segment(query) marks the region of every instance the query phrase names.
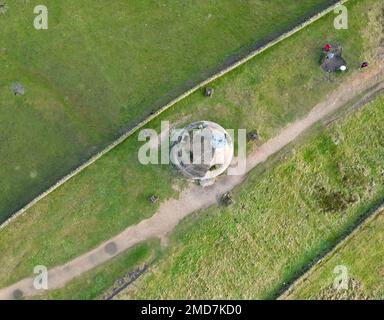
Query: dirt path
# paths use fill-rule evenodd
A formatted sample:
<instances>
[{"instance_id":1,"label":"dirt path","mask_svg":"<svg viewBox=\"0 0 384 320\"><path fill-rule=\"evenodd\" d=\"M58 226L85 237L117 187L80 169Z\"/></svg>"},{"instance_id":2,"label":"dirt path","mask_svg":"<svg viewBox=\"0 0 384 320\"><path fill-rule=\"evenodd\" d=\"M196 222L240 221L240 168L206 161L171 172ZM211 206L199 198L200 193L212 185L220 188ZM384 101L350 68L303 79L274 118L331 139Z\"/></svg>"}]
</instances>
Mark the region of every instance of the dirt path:
<instances>
[{"instance_id":1,"label":"dirt path","mask_svg":"<svg viewBox=\"0 0 384 320\"><path fill-rule=\"evenodd\" d=\"M139 243L152 238L164 239L168 233L172 231L179 222L192 212L206 208L217 203L222 194L231 190L245 179L246 174L239 176L226 176L220 179L215 185L205 188L203 192L201 187L193 185L182 191L178 199L172 199L162 203L159 209L151 218L144 220L137 225L131 226L118 235L91 251L61 266L55 267L49 271L49 289L60 288L76 277L100 265ZM247 160L247 173L256 166L261 163L293 141L315 123L331 114L353 99L372 88L375 92L384 88L384 64L379 67L364 73L357 73L346 83L342 85L319 104L304 118L289 125L274 138L268 141L250 155ZM36 290L33 285L34 278L27 278L9 287L0 290L0 299L11 299L22 296L29 296L38 294L42 291Z\"/></svg>"}]
</instances>

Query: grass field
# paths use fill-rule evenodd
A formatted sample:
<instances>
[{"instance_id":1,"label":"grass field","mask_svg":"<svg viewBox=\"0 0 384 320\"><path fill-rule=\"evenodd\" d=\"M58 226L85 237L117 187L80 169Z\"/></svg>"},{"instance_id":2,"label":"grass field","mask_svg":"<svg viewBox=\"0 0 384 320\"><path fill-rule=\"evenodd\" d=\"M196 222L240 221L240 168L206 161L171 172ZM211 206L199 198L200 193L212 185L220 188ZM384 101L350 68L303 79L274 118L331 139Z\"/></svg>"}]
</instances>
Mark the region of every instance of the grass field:
<instances>
[{"instance_id":1,"label":"grass field","mask_svg":"<svg viewBox=\"0 0 384 320\"><path fill-rule=\"evenodd\" d=\"M236 204L231 208L217 207L190 216L177 229L173 238L172 247L165 258L160 261L154 269L122 294L120 298L141 299L272 299L309 264L326 251L366 213L368 209L384 199L384 165L381 157L384 152L383 134L384 124L384 95L358 112L326 129L320 136L294 149L291 155L285 155L288 159L261 175L254 172L245 184L234 193ZM372 256L376 254L380 241L372 249ZM349 257L351 261L360 257L351 253ZM358 261L364 264L365 260L361 257ZM383 235L377 235L379 241ZM375 256L378 262L380 257Z\"/></svg>"},{"instance_id":2,"label":"grass field","mask_svg":"<svg viewBox=\"0 0 384 320\"><path fill-rule=\"evenodd\" d=\"M167 166L141 166L137 160L137 151L140 144L135 134L121 145L41 201L22 216L0 231L0 285L5 286L31 274L34 266L42 264L51 267L63 263L96 246L101 242L116 234L128 226L152 215L158 207L148 203L148 197L155 192L163 200L177 195L172 186L176 183L181 183ZM270 50L264 53L225 77L212 83L216 90L215 97L208 100L199 92L191 96L149 124L148 127L159 128L160 120L169 120L173 123L183 124L202 119L216 121L228 128L258 129L264 141L276 134L284 125L305 114L328 93L334 90L338 82L347 81L349 74L330 81L325 77L318 64L322 45L327 41L343 43L346 58L352 66L358 66L361 60L375 48L372 39L377 40L377 36L365 37L366 27L374 30L366 14L361 14L380 2L372 0L358 1L352 0L350 4L350 21L355 28L347 31L336 31L333 27L333 15L328 16ZM296 62L300 55L300 63Z\"/></svg>"},{"instance_id":3,"label":"grass field","mask_svg":"<svg viewBox=\"0 0 384 320\"><path fill-rule=\"evenodd\" d=\"M49 30L39 32L33 28L33 9L41 1L5 0L8 8L5 14L0 14L0 63L2 67L0 81L0 222L21 207L129 128L133 126L162 105L230 61L237 55L242 54L293 26L305 16L310 15L333 2L329 0L310 0L296 1L276 0L269 2L258 0L199 0L195 1L115 0L107 5L101 0L66 1L48 0L44 2L49 11ZM25 85L26 93L23 97L14 96L9 87L17 81Z\"/></svg>"},{"instance_id":4,"label":"grass field","mask_svg":"<svg viewBox=\"0 0 384 320\"><path fill-rule=\"evenodd\" d=\"M384 268L384 250L382 244L384 240L384 213L382 210L374 219L365 225L359 232L342 244L342 246L333 251L330 256L326 259L312 271L312 269L304 282L299 284L286 298L291 299L375 299L384 300L384 286L383 282ZM340 274L334 273L336 266L343 266L347 268L349 280L347 289L337 290L334 286L335 277Z\"/></svg>"}]
</instances>

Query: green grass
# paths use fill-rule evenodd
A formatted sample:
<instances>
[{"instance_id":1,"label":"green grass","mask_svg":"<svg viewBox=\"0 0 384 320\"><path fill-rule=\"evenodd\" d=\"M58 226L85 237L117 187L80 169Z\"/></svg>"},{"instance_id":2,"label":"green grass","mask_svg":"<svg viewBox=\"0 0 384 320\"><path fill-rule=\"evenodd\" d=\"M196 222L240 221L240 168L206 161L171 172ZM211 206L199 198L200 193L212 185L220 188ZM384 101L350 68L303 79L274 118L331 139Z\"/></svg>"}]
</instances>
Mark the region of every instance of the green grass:
<instances>
[{"instance_id":1,"label":"green grass","mask_svg":"<svg viewBox=\"0 0 384 320\"><path fill-rule=\"evenodd\" d=\"M182 183L167 166L145 166L138 164L137 151L141 144L137 140L137 135L133 135L118 147L34 206L24 215L19 217L0 232L0 285L4 286L32 274L34 265L45 265L49 267L61 264L95 247L103 241L117 234L128 226L138 222L154 213L158 205L148 204L148 198L152 193L160 196L161 201L178 195L171 186ZM244 128L250 130L257 129L260 133L263 141L273 136L289 122L304 115L327 94L335 90L338 82L347 81L351 75L338 76L336 81L328 81L318 64L321 47L325 41L343 43L345 55L353 70L365 55L373 51L369 36L362 38L366 29L371 27L366 14L361 14L378 2L372 0L358 1L352 0L349 5L351 29L347 31L335 31L333 24L334 14L329 15L224 77L211 84L216 89L214 98L206 99L201 92L197 92L150 123L147 127L159 129L161 120L168 120L179 125L202 119L215 121L227 128Z\"/></svg>"},{"instance_id":2,"label":"green grass","mask_svg":"<svg viewBox=\"0 0 384 320\"><path fill-rule=\"evenodd\" d=\"M244 185L237 189L234 195L235 205L231 207L213 207L208 210L194 214L186 219L175 231L169 251L151 272L122 294L119 298L141 299L272 299L321 254L325 252L366 214L368 209L384 199L384 165L382 159L384 151L384 95L358 112L334 124L309 142L295 148L286 162L282 161L262 175L253 172ZM350 253L348 263L358 259L357 263L366 264L365 257ZM370 255L380 254L378 249L382 235L377 235L378 240ZM374 256L380 263L382 256Z\"/></svg>"},{"instance_id":3,"label":"green grass","mask_svg":"<svg viewBox=\"0 0 384 320\"><path fill-rule=\"evenodd\" d=\"M384 285L383 281L384 269L384 252L382 244L384 240L384 212L380 212L374 219L365 224L361 230L331 253L331 255L313 270L311 270L305 282L300 283L286 298L291 299L377 299L382 300L384 297ZM343 266L347 268L349 280L347 290L338 290L334 288L335 277L340 274L334 273L336 266Z\"/></svg>"},{"instance_id":4,"label":"green grass","mask_svg":"<svg viewBox=\"0 0 384 320\"><path fill-rule=\"evenodd\" d=\"M332 0L304 0L299 2L291 0L254 1L212 0L183 1L167 0L114 0L106 4L105 0L62 1L48 0L44 2L49 11L49 29L45 31L36 31L33 26L33 9L41 1L7 0L8 11L0 16L0 155L0 222L5 219L118 136L190 86L205 78L237 55L246 53L256 44L261 44L277 34L290 28L303 18L330 4ZM26 95L22 97L13 96L10 88L13 82L22 82L26 88Z\"/></svg>"}]
</instances>

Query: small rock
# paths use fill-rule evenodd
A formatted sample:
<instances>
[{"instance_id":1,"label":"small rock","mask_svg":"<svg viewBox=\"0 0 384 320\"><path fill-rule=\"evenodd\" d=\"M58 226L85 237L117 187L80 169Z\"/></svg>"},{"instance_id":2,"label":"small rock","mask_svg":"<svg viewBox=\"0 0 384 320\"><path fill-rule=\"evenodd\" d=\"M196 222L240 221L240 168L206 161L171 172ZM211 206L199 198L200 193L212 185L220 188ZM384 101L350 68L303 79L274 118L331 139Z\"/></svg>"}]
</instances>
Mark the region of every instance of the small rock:
<instances>
[{"instance_id":1,"label":"small rock","mask_svg":"<svg viewBox=\"0 0 384 320\"><path fill-rule=\"evenodd\" d=\"M16 95L21 96L25 94L25 90L23 85L20 83L14 83L11 88L11 89L15 96Z\"/></svg>"},{"instance_id":2,"label":"small rock","mask_svg":"<svg viewBox=\"0 0 384 320\"><path fill-rule=\"evenodd\" d=\"M212 88L206 88L205 91L205 96L208 97L212 97L214 93L214 89Z\"/></svg>"},{"instance_id":3,"label":"small rock","mask_svg":"<svg viewBox=\"0 0 384 320\"><path fill-rule=\"evenodd\" d=\"M248 133L248 140L251 141L257 141L261 138L260 137L257 131L255 130Z\"/></svg>"},{"instance_id":4,"label":"small rock","mask_svg":"<svg viewBox=\"0 0 384 320\"><path fill-rule=\"evenodd\" d=\"M235 203L233 199L232 200L232 196L231 193L228 192L223 195L221 199L221 203L226 206L229 206Z\"/></svg>"},{"instance_id":5,"label":"small rock","mask_svg":"<svg viewBox=\"0 0 384 320\"><path fill-rule=\"evenodd\" d=\"M159 199L159 197L155 195L151 195L149 199L150 203L155 204Z\"/></svg>"}]
</instances>

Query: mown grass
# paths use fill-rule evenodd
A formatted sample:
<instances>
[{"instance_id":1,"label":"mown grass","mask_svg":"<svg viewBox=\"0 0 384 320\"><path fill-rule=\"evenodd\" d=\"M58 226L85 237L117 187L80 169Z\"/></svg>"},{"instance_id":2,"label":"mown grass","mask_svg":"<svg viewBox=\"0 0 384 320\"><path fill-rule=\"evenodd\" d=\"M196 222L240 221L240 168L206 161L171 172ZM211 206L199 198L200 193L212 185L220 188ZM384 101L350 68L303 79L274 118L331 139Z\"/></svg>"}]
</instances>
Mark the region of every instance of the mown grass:
<instances>
[{"instance_id":1,"label":"mown grass","mask_svg":"<svg viewBox=\"0 0 384 320\"><path fill-rule=\"evenodd\" d=\"M44 265L51 267L63 263L96 246L125 228L150 216L156 211L158 205L151 205L147 198L152 194L157 194L162 201L168 198L177 196L177 192L173 189L173 185L181 183L169 166L143 166L138 163L137 152L141 144L137 140L137 135L133 135L118 147L34 206L25 215L21 216L0 232L0 285L4 286L31 274L35 265ZM168 120L179 125L202 119L215 121L227 128L244 128L250 130L257 129L260 133L263 141L273 136L289 122L304 115L327 94L336 89L339 82L347 81L351 74L338 77L330 81L324 75L318 64L321 47L325 41L341 43L345 49L345 56L351 67L351 72L371 49L368 37L362 38L362 34L369 25L367 16L363 14L377 2L373 0L357 1L352 0L349 5L350 11L350 22L355 27L347 31L336 31L333 27L333 14L328 16L270 50L264 53L225 77L216 81L211 85L216 89L214 98L206 99L201 92L194 94L150 123L147 127L159 129L161 120ZM372 60L372 67L376 66Z\"/></svg>"},{"instance_id":2,"label":"mown grass","mask_svg":"<svg viewBox=\"0 0 384 320\"><path fill-rule=\"evenodd\" d=\"M368 209L384 199L384 165L381 157L384 152L384 97L382 96L358 112L330 127L310 142L295 148L287 160L261 175L253 173L243 186L234 193L235 205L229 208L217 207L190 216L178 227L173 237L172 247L165 258L159 262L154 270L122 294L119 298L140 299L269 299L274 297L320 255L325 252L365 214ZM351 253L349 257L363 263L364 257ZM378 244L372 250L372 256L376 253Z\"/></svg>"},{"instance_id":3,"label":"mown grass","mask_svg":"<svg viewBox=\"0 0 384 320\"><path fill-rule=\"evenodd\" d=\"M300 2L283 0L267 1L200 0L196 1L114 0L106 4L104 0L62 1L48 0L43 3L49 9L49 30L38 31L33 28L33 9L40 1L6 0L8 11L0 16L0 183L0 222L31 200L118 136L190 86L207 76L237 55L249 51L252 46L263 43L276 34L290 28L303 17L313 13L330 4L330 0L304 0ZM26 87L26 95L22 97L14 96L10 89L13 82L21 82Z\"/></svg>"},{"instance_id":4,"label":"mown grass","mask_svg":"<svg viewBox=\"0 0 384 320\"><path fill-rule=\"evenodd\" d=\"M380 212L374 220L369 221L359 232L349 239L340 247L332 252L331 255L313 270L306 279L306 281L301 283L285 298L290 299L360 299L377 299L382 300L384 297L384 285L383 281L384 269L384 252L382 244L384 240L384 212ZM334 287L336 277L341 277L338 269L334 269L339 266L343 266L347 269L348 283L347 281L348 288L339 290Z\"/></svg>"}]
</instances>

